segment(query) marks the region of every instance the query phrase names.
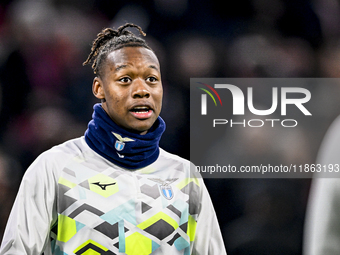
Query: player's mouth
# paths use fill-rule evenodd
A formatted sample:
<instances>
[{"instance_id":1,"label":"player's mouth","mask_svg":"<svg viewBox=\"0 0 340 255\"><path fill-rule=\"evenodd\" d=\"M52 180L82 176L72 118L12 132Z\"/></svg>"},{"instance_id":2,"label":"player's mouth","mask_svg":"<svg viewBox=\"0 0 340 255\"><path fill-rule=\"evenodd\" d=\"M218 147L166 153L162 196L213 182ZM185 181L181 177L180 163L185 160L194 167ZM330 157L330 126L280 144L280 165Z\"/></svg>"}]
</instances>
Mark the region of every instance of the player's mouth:
<instances>
[{"instance_id":1,"label":"player's mouth","mask_svg":"<svg viewBox=\"0 0 340 255\"><path fill-rule=\"evenodd\" d=\"M145 119L150 118L153 112L153 110L148 106L135 106L129 110L131 114L135 117L139 119Z\"/></svg>"}]
</instances>

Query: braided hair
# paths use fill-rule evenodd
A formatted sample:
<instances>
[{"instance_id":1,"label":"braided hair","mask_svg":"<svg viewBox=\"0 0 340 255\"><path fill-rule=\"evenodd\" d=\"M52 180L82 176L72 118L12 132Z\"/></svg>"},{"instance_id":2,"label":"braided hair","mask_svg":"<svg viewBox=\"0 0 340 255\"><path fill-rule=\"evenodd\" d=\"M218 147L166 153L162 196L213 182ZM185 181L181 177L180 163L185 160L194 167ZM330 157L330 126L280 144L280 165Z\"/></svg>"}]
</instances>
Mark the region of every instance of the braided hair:
<instances>
[{"instance_id":1,"label":"braided hair","mask_svg":"<svg viewBox=\"0 0 340 255\"><path fill-rule=\"evenodd\" d=\"M91 52L86 60L82 65L86 65L92 62L92 68L95 74L101 76L101 68L107 57L110 52L120 49L124 47L143 47L152 50L146 43L142 38L136 36L131 32L125 29L129 27L137 28L144 37L146 35L139 26L131 23L127 23L121 26L116 30L110 28L106 28L101 31L97 36L92 45Z\"/></svg>"}]
</instances>

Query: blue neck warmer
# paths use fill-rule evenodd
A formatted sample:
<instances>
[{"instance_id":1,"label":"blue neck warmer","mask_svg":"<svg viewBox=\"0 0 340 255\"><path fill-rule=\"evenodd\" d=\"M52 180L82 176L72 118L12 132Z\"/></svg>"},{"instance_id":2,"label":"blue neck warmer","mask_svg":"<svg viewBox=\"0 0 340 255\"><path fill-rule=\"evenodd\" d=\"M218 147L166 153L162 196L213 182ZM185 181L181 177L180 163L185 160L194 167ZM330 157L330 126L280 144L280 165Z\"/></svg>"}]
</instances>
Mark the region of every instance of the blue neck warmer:
<instances>
[{"instance_id":1,"label":"blue neck warmer","mask_svg":"<svg viewBox=\"0 0 340 255\"><path fill-rule=\"evenodd\" d=\"M122 167L130 169L136 169L148 166L158 158L159 154L159 141L165 129L165 123L161 117L158 117L154 124L146 134L142 135L130 132L123 128L118 126L107 114L100 104L95 104L94 107L93 119L89 122L88 127L85 133L85 139L89 147L102 156L113 163Z\"/></svg>"}]
</instances>

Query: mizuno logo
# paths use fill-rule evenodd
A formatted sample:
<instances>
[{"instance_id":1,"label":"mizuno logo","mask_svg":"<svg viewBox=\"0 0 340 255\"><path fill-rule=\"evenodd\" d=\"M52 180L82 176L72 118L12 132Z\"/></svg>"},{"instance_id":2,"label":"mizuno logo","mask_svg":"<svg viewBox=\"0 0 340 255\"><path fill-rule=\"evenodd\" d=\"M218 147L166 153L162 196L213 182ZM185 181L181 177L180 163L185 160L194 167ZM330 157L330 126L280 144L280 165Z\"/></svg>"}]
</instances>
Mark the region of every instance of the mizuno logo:
<instances>
[{"instance_id":1,"label":"mizuno logo","mask_svg":"<svg viewBox=\"0 0 340 255\"><path fill-rule=\"evenodd\" d=\"M96 183L91 183L98 186L103 190L106 190L107 185L108 186L115 185L116 183L117 182L113 183L105 184L100 184L100 182L94 182Z\"/></svg>"}]
</instances>

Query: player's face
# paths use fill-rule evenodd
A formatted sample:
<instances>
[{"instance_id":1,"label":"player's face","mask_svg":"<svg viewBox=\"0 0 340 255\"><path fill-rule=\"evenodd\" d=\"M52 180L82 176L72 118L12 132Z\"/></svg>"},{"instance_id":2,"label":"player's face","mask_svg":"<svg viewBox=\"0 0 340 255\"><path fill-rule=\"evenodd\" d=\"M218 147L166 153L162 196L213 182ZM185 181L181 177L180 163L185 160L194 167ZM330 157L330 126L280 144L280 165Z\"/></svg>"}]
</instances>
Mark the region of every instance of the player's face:
<instances>
[{"instance_id":1,"label":"player's face","mask_svg":"<svg viewBox=\"0 0 340 255\"><path fill-rule=\"evenodd\" d=\"M152 51L142 47L125 47L112 52L108 55L102 78L96 77L93 83L93 91L95 96L100 99L106 99L102 106L107 113L116 124L130 131L145 134L151 127L159 115L161 110L163 92L161 80L160 67L157 57Z\"/></svg>"}]
</instances>

